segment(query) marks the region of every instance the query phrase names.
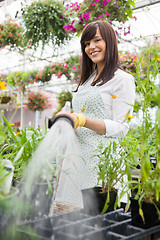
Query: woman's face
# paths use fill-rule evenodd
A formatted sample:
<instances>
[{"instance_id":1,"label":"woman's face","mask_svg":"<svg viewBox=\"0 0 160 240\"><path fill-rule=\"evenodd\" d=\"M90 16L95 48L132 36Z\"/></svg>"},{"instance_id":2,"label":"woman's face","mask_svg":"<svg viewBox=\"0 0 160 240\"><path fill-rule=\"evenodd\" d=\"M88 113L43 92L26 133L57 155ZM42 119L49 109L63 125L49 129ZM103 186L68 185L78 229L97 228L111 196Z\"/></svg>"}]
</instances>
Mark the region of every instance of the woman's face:
<instances>
[{"instance_id":1,"label":"woman's face","mask_svg":"<svg viewBox=\"0 0 160 240\"><path fill-rule=\"evenodd\" d=\"M97 67L103 68L105 63L106 44L101 35L100 32L99 28L98 27L95 35L94 38L90 40L85 42L85 51L88 56L93 62L97 64Z\"/></svg>"}]
</instances>

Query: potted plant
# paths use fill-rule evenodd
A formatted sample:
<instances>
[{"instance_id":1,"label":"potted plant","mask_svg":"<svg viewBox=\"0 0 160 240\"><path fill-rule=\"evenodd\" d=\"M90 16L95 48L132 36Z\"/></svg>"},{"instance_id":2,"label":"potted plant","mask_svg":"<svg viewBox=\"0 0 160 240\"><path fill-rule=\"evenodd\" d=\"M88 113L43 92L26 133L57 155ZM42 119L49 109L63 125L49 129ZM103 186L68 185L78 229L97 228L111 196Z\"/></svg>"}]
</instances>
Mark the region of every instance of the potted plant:
<instances>
[{"instance_id":1,"label":"potted plant","mask_svg":"<svg viewBox=\"0 0 160 240\"><path fill-rule=\"evenodd\" d=\"M41 41L42 45L42 49L44 49L44 46L50 42L51 41L55 52L55 47L60 45L63 44L69 40L69 36L65 34L65 29L64 31L63 26L68 20L63 19L62 16L63 11L65 10L63 4L59 1L46 0L46 1L39 0L39 1L32 2L32 4L23 9L22 14L23 19L26 30L25 34L25 38L30 42L31 40L31 45L29 46L35 49L37 49Z\"/></svg>"},{"instance_id":2,"label":"potted plant","mask_svg":"<svg viewBox=\"0 0 160 240\"><path fill-rule=\"evenodd\" d=\"M125 183L126 179L125 178L126 170L123 158L124 154L123 150L117 141L111 141L108 145L104 147L102 143L99 145L95 155L99 159L97 164L96 169L98 175L97 184L94 188L81 190L82 191L82 195L84 206L84 211L91 215L102 214L106 212L112 211L116 209L117 207L121 207L121 199L125 194L129 195L128 190ZM126 204L128 201L128 195L126 200ZM126 211L128 207L128 203L126 209ZM120 191L119 193L118 188Z\"/></svg>"},{"instance_id":3,"label":"potted plant","mask_svg":"<svg viewBox=\"0 0 160 240\"><path fill-rule=\"evenodd\" d=\"M17 214L18 206L18 196L19 192L18 188L13 187L12 185L12 181L14 168L12 163L7 158L7 151L5 154L3 151L3 144L7 136L5 132L5 128L0 121L0 230L1 228L0 234L0 238L3 239L11 239L11 235L14 235L15 224L15 218Z\"/></svg>"},{"instance_id":4,"label":"potted plant","mask_svg":"<svg viewBox=\"0 0 160 240\"><path fill-rule=\"evenodd\" d=\"M42 163L36 163L34 166L34 161L32 157L34 153L45 136L47 131L47 125L45 130L41 131L32 127L29 128L25 127L25 129L17 133L12 127L5 117L2 115L4 122L6 126L6 133L7 137L3 143L2 148L2 154L13 163L14 169L14 176L13 174L14 185L18 187L20 191L20 198L26 203L24 209L20 214L22 219L32 219L36 217L40 217L45 216L49 214L50 206L53 196L55 184L54 171L54 165L50 166L52 173L50 173L48 168L48 176L45 174L46 178L43 178L42 169ZM34 167L28 168L32 160ZM43 165L44 169L48 167Z\"/></svg>"},{"instance_id":5,"label":"potted plant","mask_svg":"<svg viewBox=\"0 0 160 240\"><path fill-rule=\"evenodd\" d=\"M139 71L137 71L136 76L138 93L141 96L138 107L139 109L138 113L141 113L141 120L137 127L136 125L121 142L122 146L125 150L125 161L128 166L128 172L129 186L131 190L135 192L133 197L131 197L131 204L132 224L143 228L147 228L152 227L155 225L160 224L160 175L159 176L160 170L160 84L155 81L159 74L159 63L154 59L150 59L147 63L147 69L144 73L142 78ZM136 174L136 178L133 180L132 173L133 169ZM156 161L156 164L152 162L153 156ZM154 113L152 110L151 106L154 106ZM142 59L138 62L140 63Z\"/></svg>"},{"instance_id":6,"label":"potted plant","mask_svg":"<svg viewBox=\"0 0 160 240\"><path fill-rule=\"evenodd\" d=\"M8 19L8 21L4 21L6 22L0 24L0 49L4 48L5 46L9 46L11 50L15 50L15 47L19 48L19 49L24 47L23 38L24 30L21 26L16 23L11 20L13 19Z\"/></svg>"},{"instance_id":7,"label":"potted plant","mask_svg":"<svg viewBox=\"0 0 160 240\"><path fill-rule=\"evenodd\" d=\"M106 20L113 24L118 34L119 29L121 32L124 31L124 35L126 35L130 33L130 27L126 25L126 21L130 18L133 18L133 12L132 7L134 7L134 0L119 2L121 1L107 0L84 0L80 3L67 3L65 6L65 11L63 14L63 18L67 20L70 19L70 23L69 24L65 23L64 27L66 31L66 33L74 34L75 33L79 36L81 33L83 29L89 22L94 21L99 19L104 20Z\"/></svg>"}]
</instances>

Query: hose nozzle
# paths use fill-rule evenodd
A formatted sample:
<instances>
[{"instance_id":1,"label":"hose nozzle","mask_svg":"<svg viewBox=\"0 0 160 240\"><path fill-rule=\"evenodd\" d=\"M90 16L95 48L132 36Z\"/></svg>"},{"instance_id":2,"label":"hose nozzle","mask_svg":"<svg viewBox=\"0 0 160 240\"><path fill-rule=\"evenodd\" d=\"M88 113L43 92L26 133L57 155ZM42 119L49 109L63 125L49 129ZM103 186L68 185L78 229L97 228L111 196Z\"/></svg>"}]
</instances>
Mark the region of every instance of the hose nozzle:
<instances>
[{"instance_id":1,"label":"hose nozzle","mask_svg":"<svg viewBox=\"0 0 160 240\"><path fill-rule=\"evenodd\" d=\"M52 118L48 120L48 128L51 128L54 123L58 120L63 119L69 122L74 129L74 122L71 116L70 117L68 113L66 114L64 110L61 114L60 112L57 116L54 117L56 118Z\"/></svg>"}]
</instances>

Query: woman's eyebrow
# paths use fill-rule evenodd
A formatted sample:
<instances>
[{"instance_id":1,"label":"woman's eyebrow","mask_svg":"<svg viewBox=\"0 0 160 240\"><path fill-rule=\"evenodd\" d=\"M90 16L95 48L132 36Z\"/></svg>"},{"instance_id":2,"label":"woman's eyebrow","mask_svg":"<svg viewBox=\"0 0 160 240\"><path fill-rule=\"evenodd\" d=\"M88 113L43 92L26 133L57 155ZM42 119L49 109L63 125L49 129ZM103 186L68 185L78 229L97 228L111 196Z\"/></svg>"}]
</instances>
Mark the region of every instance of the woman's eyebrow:
<instances>
[{"instance_id":1,"label":"woman's eyebrow","mask_svg":"<svg viewBox=\"0 0 160 240\"><path fill-rule=\"evenodd\" d=\"M89 42L93 39L101 37L100 35L95 35L97 36L94 36L91 40L85 41L85 43Z\"/></svg>"}]
</instances>

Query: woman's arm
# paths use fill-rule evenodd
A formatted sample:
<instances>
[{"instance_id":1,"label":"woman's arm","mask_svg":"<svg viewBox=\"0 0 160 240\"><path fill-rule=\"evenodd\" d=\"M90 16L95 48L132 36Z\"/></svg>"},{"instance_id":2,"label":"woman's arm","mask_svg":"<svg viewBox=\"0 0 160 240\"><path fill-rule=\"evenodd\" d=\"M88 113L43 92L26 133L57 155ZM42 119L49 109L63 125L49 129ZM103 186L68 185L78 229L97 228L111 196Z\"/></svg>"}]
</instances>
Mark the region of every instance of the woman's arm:
<instances>
[{"instance_id":1,"label":"woman's arm","mask_svg":"<svg viewBox=\"0 0 160 240\"><path fill-rule=\"evenodd\" d=\"M100 134L104 134L105 136L106 132L106 126L104 121L103 120L99 120L93 119L86 117L86 122L84 126L85 127L96 132Z\"/></svg>"}]
</instances>

